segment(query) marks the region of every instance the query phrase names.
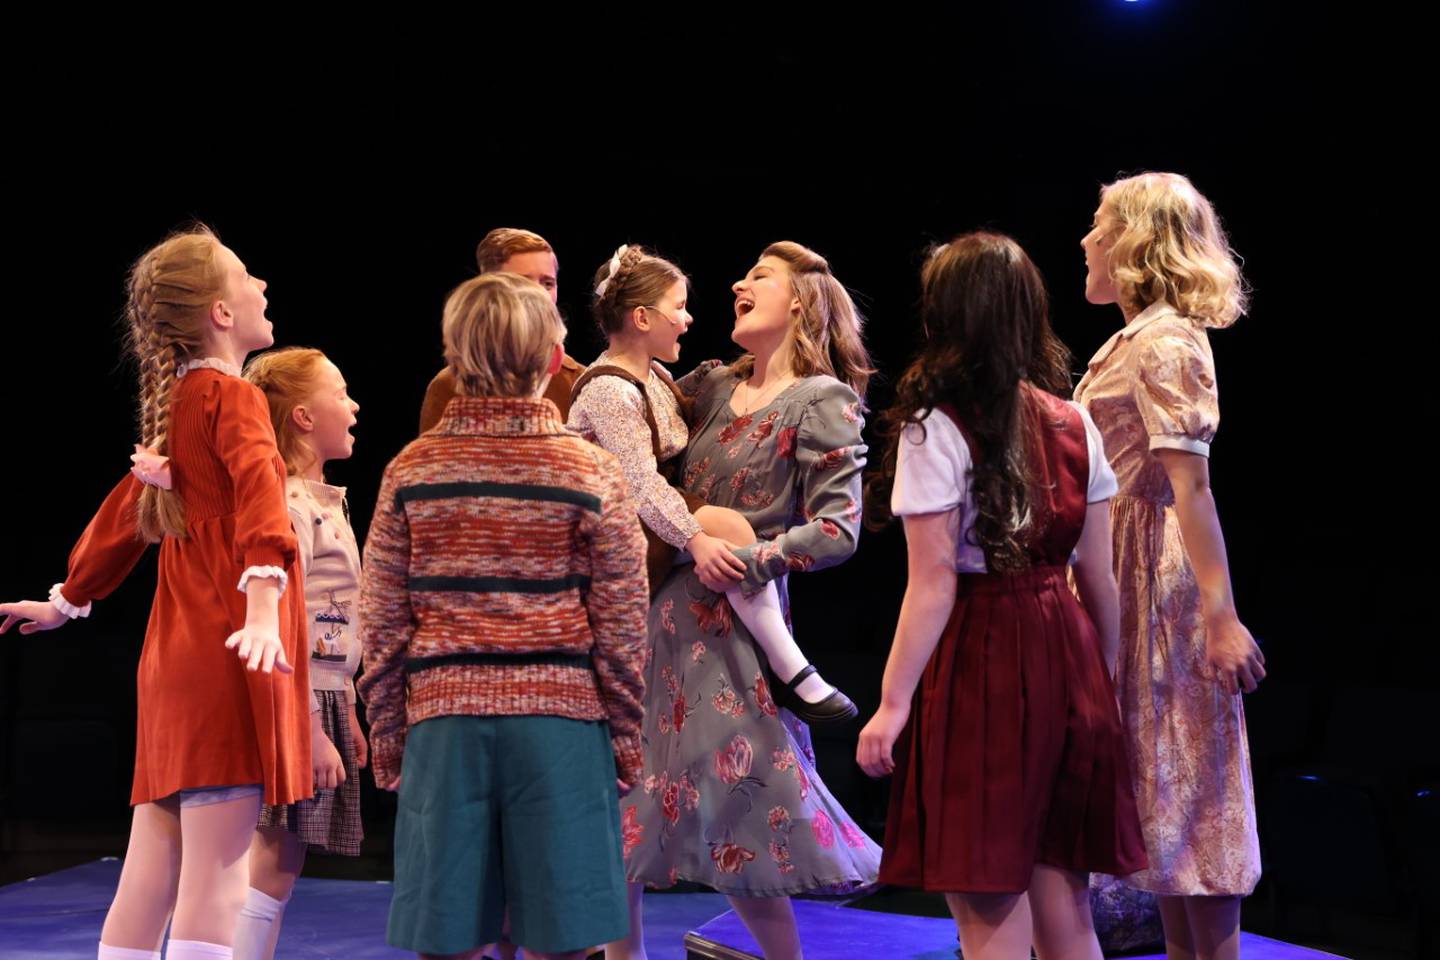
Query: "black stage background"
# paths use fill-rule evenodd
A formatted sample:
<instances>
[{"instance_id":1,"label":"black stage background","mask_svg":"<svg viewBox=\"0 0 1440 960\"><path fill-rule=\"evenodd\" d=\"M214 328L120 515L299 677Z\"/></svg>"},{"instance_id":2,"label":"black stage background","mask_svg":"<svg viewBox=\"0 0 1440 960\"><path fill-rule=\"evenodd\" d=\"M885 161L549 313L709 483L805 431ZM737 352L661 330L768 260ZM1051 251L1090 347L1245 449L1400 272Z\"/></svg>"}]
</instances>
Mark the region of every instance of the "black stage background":
<instances>
[{"instance_id":1,"label":"black stage background","mask_svg":"<svg viewBox=\"0 0 1440 960\"><path fill-rule=\"evenodd\" d=\"M981 225L1016 235L1049 278L1056 328L1082 364L1120 322L1118 311L1085 304L1081 248L1101 183L1144 168L1184 171L1218 206L1255 289L1252 314L1214 338L1224 418L1211 463L1242 617L1265 645L1271 679L1247 700L1268 877L1247 907L1247 925L1339 942L1368 936L1309 909L1335 902L1406 931L1435 863L1414 852L1436 766L1434 625L1419 615L1433 582L1420 411L1428 349L1427 271L1409 265L1397 227L1428 188L1414 161L1420 114L1393 43L1408 27L1367 15L1264 14L1213 4L1112 1L1038 10L819 28L758 10L710 27L663 23L651 34L555 46L534 23L455 23L443 43L372 26L302 40L284 33L176 59L113 49L30 51L11 61L8 358L3 398L7 501L0 594L43 597L93 508L129 463L135 381L118 343L127 264L172 227L202 218L267 281L278 343L317 345L338 362L361 405L354 460L333 465L363 538L383 465L413 434L423 386L440 364L439 309L449 288L474 272L473 246L493 225L529 226L555 244L572 354L586 361L600 349L586 306L590 275L620 242L645 242L691 273L694 325L679 372L709 356L732 356L730 288L770 240L795 239L823 252L869 314L868 338L883 373L869 399L880 410L915 343L916 273L926 244ZM123 850L133 746L134 675L153 579L153 558L90 618L60 632L0 642L0 881ZM904 539L894 530L864 536L858 554L839 569L793 578L798 637L823 670L871 710L903 589ZM856 728L816 732L824 779L875 835L882 829L887 787L866 782L852 762ZM367 857L354 864L311 858L315 871L385 876L393 804L366 779Z\"/></svg>"}]
</instances>

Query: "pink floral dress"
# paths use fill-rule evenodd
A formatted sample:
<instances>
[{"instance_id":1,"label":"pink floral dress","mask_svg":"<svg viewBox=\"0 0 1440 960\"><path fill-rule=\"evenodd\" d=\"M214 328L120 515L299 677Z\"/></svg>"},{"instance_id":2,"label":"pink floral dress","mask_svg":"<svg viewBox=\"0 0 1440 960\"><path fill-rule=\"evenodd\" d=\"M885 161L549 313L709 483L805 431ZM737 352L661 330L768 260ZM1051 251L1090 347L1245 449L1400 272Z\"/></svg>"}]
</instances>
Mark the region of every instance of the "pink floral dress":
<instances>
[{"instance_id":1,"label":"pink floral dress","mask_svg":"<svg viewBox=\"0 0 1440 960\"><path fill-rule=\"evenodd\" d=\"M1116 573L1121 597L1121 648L1116 678L1149 867L1125 878L1126 884L1164 895L1245 895L1252 891L1261 874L1255 808L1243 706L1240 695L1228 695L1214 679L1206 662L1206 637L1198 587L1182 541L1170 482L1153 450L1176 449L1207 457L1220 420L1213 360L1205 329L1162 302L1147 308L1097 351L1075 393L1103 435L1106 454L1118 479L1119 493L1111 501Z\"/></svg>"}]
</instances>

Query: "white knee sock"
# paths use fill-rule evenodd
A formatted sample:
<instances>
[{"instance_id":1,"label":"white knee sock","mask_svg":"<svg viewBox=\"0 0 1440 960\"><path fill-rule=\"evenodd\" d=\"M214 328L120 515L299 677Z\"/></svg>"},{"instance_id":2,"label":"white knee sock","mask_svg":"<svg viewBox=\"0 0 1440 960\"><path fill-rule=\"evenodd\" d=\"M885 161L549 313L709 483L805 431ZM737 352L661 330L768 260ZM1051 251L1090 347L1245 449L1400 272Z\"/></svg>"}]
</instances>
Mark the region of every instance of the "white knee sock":
<instances>
[{"instance_id":1,"label":"white knee sock","mask_svg":"<svg viewBox=\"0 0 1440 960\"><path fill-rule=\"evenodd\" d=\"M783 683L792 678L809 662L785 623L784 616L774 584L770 582L765 589L749 598L745 598L739 587L730 589L726 595L730 605L765 654L771 669ZM833 689L817 672L806 678L795 690L802 698L811 703L820 701L829 695Z\"/></svg>"},{"instance_id":2,"label":"white knee sock","mask_svg":"<svg viewBox=\"0 0 1440 960\"><path fill-rule=\"evenodd\" d=\"M288 902L274 899L261 891L252 887L248 891L246 903L240 912L236 927L233 951L235 960L271 960L278 937L282 916Z\"/></svg>"},{"instance_id":3,"label":"white knee sock","mask_svg":"<svg viewBox=\"0 0 1440 960\"><path fill-rule=\"evenodd\" d=\"M160 960L161 956L160 951L116 947L107 945L102 942L98 945L97 960Z\"/></svg>"},{"instance_id":4,"label":"white knee sock","mask_svg":"<svg viewBox=\"0 0 1440 960\"><path fill-rule=\"evenodd\" d=\"M233 952L231 947L202 941L178 940L172 938L168 942L166 950L166 960L232 960Z\"/></svg>"}]
</instances>

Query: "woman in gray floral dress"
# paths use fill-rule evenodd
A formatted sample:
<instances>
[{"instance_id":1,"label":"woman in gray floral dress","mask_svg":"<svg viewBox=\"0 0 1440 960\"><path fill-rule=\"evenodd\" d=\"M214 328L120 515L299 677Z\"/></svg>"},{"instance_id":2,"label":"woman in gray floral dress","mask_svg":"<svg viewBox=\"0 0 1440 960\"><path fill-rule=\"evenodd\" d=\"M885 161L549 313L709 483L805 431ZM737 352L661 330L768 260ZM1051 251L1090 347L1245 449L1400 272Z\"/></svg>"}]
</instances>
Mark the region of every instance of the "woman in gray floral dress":
<instances>
[{"instance_id":1,"label":"woman in gray floral dress","mask_svg":"<svg viewBox=\"0 0 1440 960\"><path fill-rule=\"evenodd\" d=\"M625 861L631 882L664 887L683 879L707 884L725 894L771 960L800 954L789 896L804 892L838 892L874 884L880 852L833 798L816 773L807 727L775 703L763 658L725 600L717 571L676 566L650 608L644 783L621 802ZM692 437L685 456L681 488L711 503L733 508L746 515L759 540L736 551L747 567L744 584L755 589L775 580L784 599L787 573L836 565L854 553L860 520L863 392L870 373L858 312L824 259L796 243L772 244L743 280L736 284L734 340L750 352L733 366L715 368L696 378ZM615 956L643 950L637 908L629 946L611 945Z\"/></svg>"}]
</instances>

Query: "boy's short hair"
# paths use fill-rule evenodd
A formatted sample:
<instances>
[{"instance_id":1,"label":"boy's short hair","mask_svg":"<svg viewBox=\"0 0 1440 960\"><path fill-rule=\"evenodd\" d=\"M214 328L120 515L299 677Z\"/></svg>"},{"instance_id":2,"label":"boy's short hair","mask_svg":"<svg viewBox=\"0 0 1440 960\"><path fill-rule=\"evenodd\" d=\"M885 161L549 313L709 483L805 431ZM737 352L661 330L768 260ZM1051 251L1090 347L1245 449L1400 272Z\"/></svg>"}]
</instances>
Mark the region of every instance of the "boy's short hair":
<instances>
[{"instance_id":1,"label":"boy's short hair","mask_svg":"<svg viewBox=\"0 0 1440 960\"><path fill-rule=\"evenodd\" d=\"M459 284L449 295L443 311L443 335L446 361L454 376L459 394L466 396L526 397L532 395L543 377L554 345L563 343L566 329L548 293L538 284L514 273L485 273Z\"/></svg>"},{"instance_id":2,"label":"boy's short hair","mask_svg":"<svg viewBox=\"0 0 1440 960\"><path fill-rule=\"evenodd\" d=\"M476 252L477 266L481 273L498 272L511 257L518 254L536 252L554 252L550 244L541 236L531 231L519 228L503 227L490 230L478 245Z\"/></svg>"}]
</instances>

